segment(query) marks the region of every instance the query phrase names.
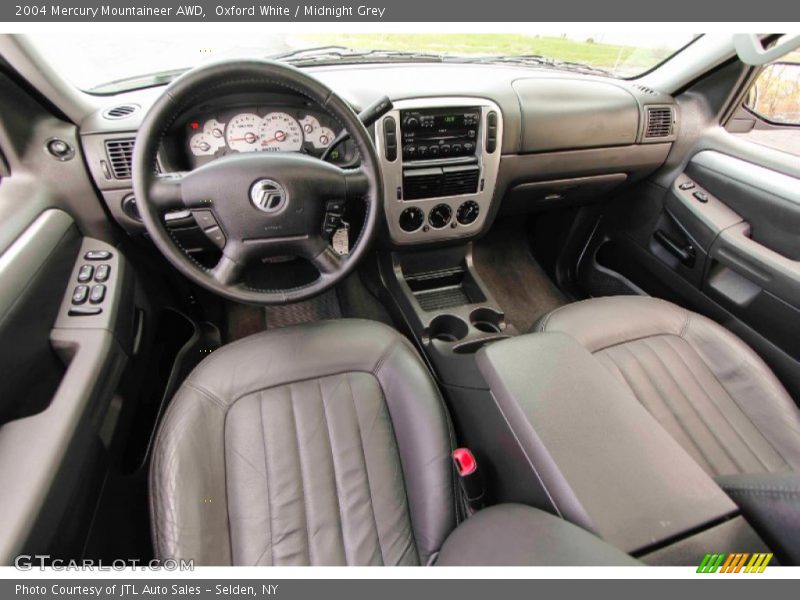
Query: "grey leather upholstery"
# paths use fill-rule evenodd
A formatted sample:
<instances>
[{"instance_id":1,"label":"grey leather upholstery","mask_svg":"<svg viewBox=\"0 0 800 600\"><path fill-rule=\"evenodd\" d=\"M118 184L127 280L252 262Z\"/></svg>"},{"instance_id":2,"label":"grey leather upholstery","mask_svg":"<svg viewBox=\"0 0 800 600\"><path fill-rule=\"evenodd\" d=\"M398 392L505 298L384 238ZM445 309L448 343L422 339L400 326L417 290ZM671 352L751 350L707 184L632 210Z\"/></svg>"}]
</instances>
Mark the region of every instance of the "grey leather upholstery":
<instances>
[{"instance_id":1,"label":"grey leather upholstery","mask_svg":"<svg viewBox=\"0 0 800 600\"><path fill-rule=\"evenodd\" d=\"M155 443L150 482L154 545L157 557L194 559L197 565L239 565L411 565L428 563L455 527L457 511L450 455L453 443L447 414L436 386L412 346L394 330L374 322L343 320L317 323L256 334L213 352L187 379L168 408Z\"/></svg>"},{"instance_id":2,"label":"grey leather upholstery","mask_svg":"<svg viewBox=\"0 0 800 600\"><path fill-rule=\"evenodd\" d=\"M482 510L466 521L448 538L439 555L436 564L440 566L520 566L529 565L552 566L581 566L592 565L615 566L633 566L642 564L581 528L548 513L519 504L502 504Z\"/></svg>"},{"instance_id":3,"label":"grey leather upholstery","mask_svg":"<svg viewBox=\"0 0 800 600\"><path fill-rule=\"evenodd\" d=\"M543 317L534 327L534 331L563 332L573 337L600 360L602 364L632 391L638 400L711 476L800 470L800 410L765 363L737 337L711 320L664 301L647 297L625 296L592 299L564 306Z\"/></svg>"}]
</instances>

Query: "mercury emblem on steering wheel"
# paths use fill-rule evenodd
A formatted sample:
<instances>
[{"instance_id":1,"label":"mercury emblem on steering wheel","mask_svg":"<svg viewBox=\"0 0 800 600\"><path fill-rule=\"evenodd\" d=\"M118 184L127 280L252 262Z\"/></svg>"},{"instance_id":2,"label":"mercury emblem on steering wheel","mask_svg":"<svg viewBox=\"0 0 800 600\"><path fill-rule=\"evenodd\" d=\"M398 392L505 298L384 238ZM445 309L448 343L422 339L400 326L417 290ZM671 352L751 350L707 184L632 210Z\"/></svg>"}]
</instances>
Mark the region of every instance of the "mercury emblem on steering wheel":
<instances>
[{"instance_id":1,"label":"mercury emblem on steering wheel","mask_svg":"<svg viewBox=\"0 0 800 600\"><path fill-rule=\"evenodd\" d=\"M253 184L250 191L250 195L251 201L256 208L267 213L273 213L281 210L286 203L288 196L284 188L278 183L269 179L260 179Z\"/></svg>"}]
</instances>

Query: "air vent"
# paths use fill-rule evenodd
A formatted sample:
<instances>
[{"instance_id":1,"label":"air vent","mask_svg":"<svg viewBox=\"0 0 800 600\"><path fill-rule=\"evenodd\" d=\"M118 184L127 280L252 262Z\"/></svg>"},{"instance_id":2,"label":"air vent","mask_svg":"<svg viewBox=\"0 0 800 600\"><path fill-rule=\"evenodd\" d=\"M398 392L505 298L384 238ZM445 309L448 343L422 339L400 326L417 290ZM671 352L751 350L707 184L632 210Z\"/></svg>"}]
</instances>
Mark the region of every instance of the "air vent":
<instances>
[{"instance_id":1,"label":"air vent","mask_svg":"<svg viewBox=\"0 0 800 600\"><path fill-rule=\"evenodd\" d=\"M134 145L134 138L125 139L107 140L105 143L107 157L111 167L112 173L115 179L130 179L132 171L132 160Z\"/></svg>"},{"instance_id":2,"label":"air vent","mask_svg":"<svg viewBox=\"0 0 800 600\"><path fill-rule=\"evenodd\" d=\"M106 109L103 113L103 117L110 120L118 120L127 118L138 111L140 107L136 104L123 104Z\"/></svg>"},{"instance_id":3,"label":"air vent","mask_svg":"<svg viewBox=\"0 0 800 600\"><path fill-rule=\"evenodd\" d=\"M452 196L466 194L475 194L477 190L480 170L477 166L465 166L463 167L449 167L444 169L441 191L440 196Z\"/></svg>"},{"instance_id":4,"label":"air vent","mask_svg":"<svg viewBox=\"0 0 800 600\"><path fill-rule=\"evenodd\" d=\"M671 107L666 106L662 107L647 107L647 121L644 138L660 138L672 136L673 132L674 113Z\"/></svg>"},{"instance_id":5,"label":"air vent","mask_svg":"<svg viewBox=\"0 0 800 600\"><path fill-rule=\"evenodd\" d=\"M430 169L422 169L404 170L403 177L403 199L410 200L435 197L439 195L443 173L440 168L432 168Z\"/></svg>"},{"instance_id":6,"label":"air vent","mask_svg":"<svg viewBox=\"0 0 800 600\"><path fill-rule=\"evenodd\" d=\"M409 200L477 193L480 173L479 167L473 164L438 168L405 169L403 175L403 196L405 200Z\"/></svg>"}]
</instances>

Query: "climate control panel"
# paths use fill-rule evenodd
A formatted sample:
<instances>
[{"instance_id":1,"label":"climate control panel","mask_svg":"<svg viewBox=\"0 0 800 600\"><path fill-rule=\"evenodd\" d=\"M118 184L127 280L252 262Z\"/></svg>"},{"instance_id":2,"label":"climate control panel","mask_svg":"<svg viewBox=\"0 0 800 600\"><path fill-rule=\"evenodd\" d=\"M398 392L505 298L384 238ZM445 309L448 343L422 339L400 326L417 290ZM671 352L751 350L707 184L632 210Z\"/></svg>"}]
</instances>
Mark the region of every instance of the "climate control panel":
<instances>
[{"instance_id":1,"label":"climate control panel","mask_svg":"<svg viewBox=\"0 0 800 600\"><path fill-rule=\"evenodd\" d=\"M376 125L376 138L383 169L385 195L384 208L392 242L401 245L420 244L474 236L481 231L493 200L500 163L502 132L502 117L499 107L491 100L472 98L444 98L438 97L397 101L393 110L386 114Z\"/></svg>"}]
</instances>

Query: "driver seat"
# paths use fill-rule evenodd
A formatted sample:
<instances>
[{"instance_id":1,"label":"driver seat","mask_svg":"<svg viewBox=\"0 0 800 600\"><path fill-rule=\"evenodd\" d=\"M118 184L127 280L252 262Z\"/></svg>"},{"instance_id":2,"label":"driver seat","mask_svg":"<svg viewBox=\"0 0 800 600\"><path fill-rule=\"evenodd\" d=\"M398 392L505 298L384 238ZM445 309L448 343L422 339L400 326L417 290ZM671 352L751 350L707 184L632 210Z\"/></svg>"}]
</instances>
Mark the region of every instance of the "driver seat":
<instances>
[{"instance_id":1,"label":"driver seat","mask_svg":"<svg viewBox=\"0 0 800 600\"><path fill-rule=\"evenodd\" d=\"M423 565L431 564L560 565L632 565L637 561L586 531L543 511L512 503L485 508L456 528L459 498L450 457L454 440L445 406L433 380L411 344L395 330L372 321L340 320L314 323L259 333L221 348L205 359L188 377L167 409L156 439L150 474L150 497L155 555L161 559L193 559L197 565Z\"/></svg>"}]
</instances>

